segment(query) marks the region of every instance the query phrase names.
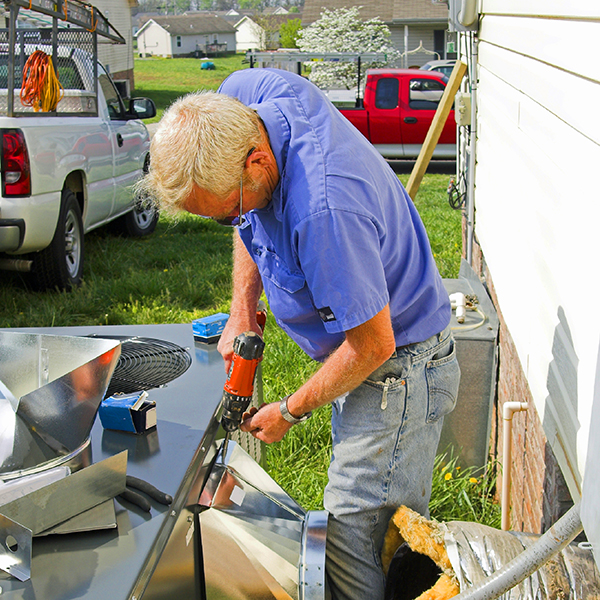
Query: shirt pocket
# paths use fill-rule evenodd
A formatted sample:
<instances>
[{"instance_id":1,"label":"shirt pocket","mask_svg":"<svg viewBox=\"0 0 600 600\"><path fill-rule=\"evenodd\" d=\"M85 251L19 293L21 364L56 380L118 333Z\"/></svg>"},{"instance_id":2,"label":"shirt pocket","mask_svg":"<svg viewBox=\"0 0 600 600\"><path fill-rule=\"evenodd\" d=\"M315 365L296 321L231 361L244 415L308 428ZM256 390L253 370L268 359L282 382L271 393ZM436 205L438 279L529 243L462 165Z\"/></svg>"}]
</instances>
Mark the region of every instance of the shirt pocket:
<instances>
[{"instance_id":1,"label":"shirt pocket","mask_svg":"<svg viewBox=\"0 0 600 600\"><path fill-rule=\"evenodd\" d=\"M303 321L314 312L314 307L307 287L305 278L302 273L291 271L283 259L275 253L263 247L254 248L255 260L262 278L265 291L272 312L277 319L284 322Z\"/></svg>"},{"instance_id":2,"label":"shirt pocket","mask_svg":"<svg viewBox=\"0 0 600 600\"><path fill-rule=\"evenodd\" d=\"M276 287L284 291L292 294L302 289L306 283L304 276L300 273L291 271L283 259L282 259L275 253L263 247L254 248L254 253L256 257L256 263L263 278L267 278L274 283Z\"/></svg>"},{"instance_id":3,"label":"shirt pocket","mask_svg":"<svg viewBox=\"0 0 600 600\"><path fill-rule=\"evenodd\" d=\"M451 337L448 349L448 353L442 357L436 354L436 358L429 361L426 366L426 375L428 390L428 408L426 420L428 424L436 421L453 410L457 400L460 377L460 369L456 353L455 341Z\"/></svg>"}]
</instances>

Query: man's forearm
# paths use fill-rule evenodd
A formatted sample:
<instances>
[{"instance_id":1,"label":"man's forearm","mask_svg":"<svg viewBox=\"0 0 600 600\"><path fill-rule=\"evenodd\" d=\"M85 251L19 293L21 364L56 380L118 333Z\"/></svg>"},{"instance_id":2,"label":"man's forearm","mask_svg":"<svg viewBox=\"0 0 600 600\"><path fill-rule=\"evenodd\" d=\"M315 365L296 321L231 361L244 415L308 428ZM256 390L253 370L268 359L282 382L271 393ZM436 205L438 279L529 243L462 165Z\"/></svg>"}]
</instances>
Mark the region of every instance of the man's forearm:
<instances>
[{"instance_id":1,"label":"man's forearm","mask_svg":"<svg viewBox=\"0 0 600 600\"><path fill-rule=\"evenodd\" d=\"M217 347L224 359L225 371L229 371L233 353L233 343L235 336L246 331L253 331L260 334L261 330L256 319L258 301L262 291L262 282L257 268L239 237L238 233L234 231L233 272L233 290L230 314L227 324L219 340Z\"/></svg>"},{"instance_id":2,"label":"man's forearm","mask_svg":"<svg viewBox=\"0 0 600 600\"><path fill-rule=\"evenodd\" d=\"M298 417L307 412L331 402L336 398L355 388L392 355L395 348L394 336L390 320L389 306L386 307L366 323L346 332L346 339L334 353L328 358L320 369L288 399L288 410L293 416ZM243 431L251 432L254 436L268 443L276 442L282 439L292 425L282 417L277 403L263 405L260 409L252 408L241 426Z\"/></svg>"},{"instance_id":3,"label":"man's forearm","mask_svg":"<svg viewBox=\"0 0 600 600\"><path fill-rule=\"evenodd\" d=\"M376 369L391 356L395 348L394 334L391 326L388 306L367 323L345 333L347 338L340 346L325 362L321 368L289 398L288 407L291 413L297 416L331 402L336 398L356 388Z\"/></svg>"},{"instance_id":4,"label":"man's forearm","mask_svg":"<svg viewBox=\"0 0 600 600\"><path fill-rule=\"evenodd\" d=\"M233 291L231 309L231 315L235 318L243 316L255 315L258 302L263 289L262 283L258 269L240 238L238 233L234 232L233 273Z\"/></svg>"}]
</instances>

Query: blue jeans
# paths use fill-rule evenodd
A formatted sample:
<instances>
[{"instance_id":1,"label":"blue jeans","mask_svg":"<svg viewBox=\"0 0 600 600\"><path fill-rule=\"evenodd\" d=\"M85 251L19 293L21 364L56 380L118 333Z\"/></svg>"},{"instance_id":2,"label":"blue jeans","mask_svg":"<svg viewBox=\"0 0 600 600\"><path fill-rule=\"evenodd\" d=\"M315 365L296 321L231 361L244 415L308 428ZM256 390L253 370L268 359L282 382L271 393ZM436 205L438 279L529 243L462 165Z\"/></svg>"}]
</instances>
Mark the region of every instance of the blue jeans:
<instances>
[{"instance_id":1,"label":"blue jeans","mask_svg":"<svg viewBox=\"0 0 600 600\"><path fill-rule=\"evenodd\" d=\"M425 341L401 348L357 388L333 402L332 413L333 456L329 471L329 482L325 490L324 505L329 514L327 541L326 568L330 591L334 600L380 600L384 599L385 579L381 566L380 553L389 520L398 506L404 505L428 517L432 472L444 416L455 407L460 375L452 333L447 329Z\"/></svg>"}]
</instances>

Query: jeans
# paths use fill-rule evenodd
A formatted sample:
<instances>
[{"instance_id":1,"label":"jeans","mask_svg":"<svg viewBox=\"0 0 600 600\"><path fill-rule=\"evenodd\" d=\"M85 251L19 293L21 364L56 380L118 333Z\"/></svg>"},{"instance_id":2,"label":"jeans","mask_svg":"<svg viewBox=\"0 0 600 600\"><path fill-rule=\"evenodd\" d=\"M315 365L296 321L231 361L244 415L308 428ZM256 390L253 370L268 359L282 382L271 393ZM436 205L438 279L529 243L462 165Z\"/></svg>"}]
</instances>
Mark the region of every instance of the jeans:
<instances>
[{"instance_id":1,"label":"jeans","mask_svg":"<svg viewBox=\"0 0 600 600\"><path fill-rule=\"evenodd\" d=\"M333 453L323 505L329 513L326 556L326 568L329 587L334 600L384 600L385 578L381 565L380 554L388 522L398 506L405 505L427 517L433 466L444 417L456 404L460 374L453 337L448 328L425 341L397 349L393 356L367 378L358 388L334 401L332 409L332 429Z\"/></svg>"}]
</instances>

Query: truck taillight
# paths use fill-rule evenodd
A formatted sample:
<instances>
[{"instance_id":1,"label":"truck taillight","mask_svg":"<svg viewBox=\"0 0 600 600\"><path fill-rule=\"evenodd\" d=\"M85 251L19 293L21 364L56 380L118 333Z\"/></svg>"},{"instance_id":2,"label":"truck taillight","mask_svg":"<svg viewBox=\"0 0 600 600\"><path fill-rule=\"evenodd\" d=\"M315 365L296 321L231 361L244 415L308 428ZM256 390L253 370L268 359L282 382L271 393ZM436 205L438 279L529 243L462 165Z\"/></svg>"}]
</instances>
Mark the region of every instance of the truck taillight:
<instances>
[{"instance_id":1,"label":"truck taillight","mask_svg":"<svg viewBox=\"0 0 600 600\"><path fill-rule=\"evenodd\" d=\"M22 131L18 129L4 129L2 133L2 190L4 196L29 196L31 192L30 163L25 139Z\"/></svg>"}]
</instances>

